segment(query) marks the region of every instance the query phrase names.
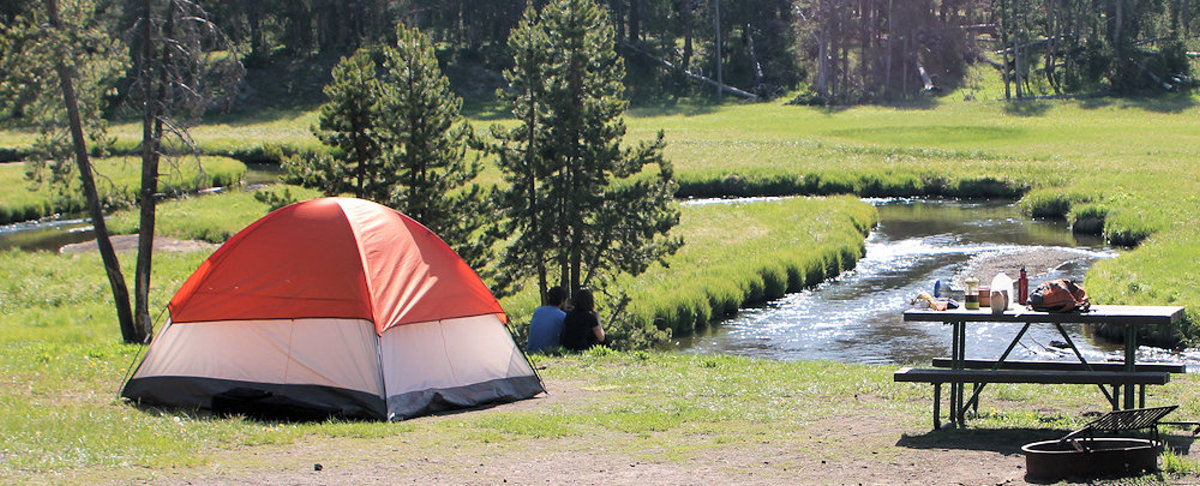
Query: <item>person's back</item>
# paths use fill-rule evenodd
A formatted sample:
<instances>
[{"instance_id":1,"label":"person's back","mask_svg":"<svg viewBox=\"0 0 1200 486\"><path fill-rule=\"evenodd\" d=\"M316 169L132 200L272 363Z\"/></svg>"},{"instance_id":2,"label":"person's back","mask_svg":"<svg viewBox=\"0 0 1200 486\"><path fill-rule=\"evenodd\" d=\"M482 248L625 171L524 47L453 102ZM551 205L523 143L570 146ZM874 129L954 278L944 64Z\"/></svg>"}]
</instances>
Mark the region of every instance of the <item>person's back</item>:
<instances>
[{"instance_id":1,"label":"person's back","mask_svg":"<svg viewBox=\"0 0 1200 486\"><path fill-rule=\"evenodd\" d=\"M604 342L604 333L597 315L594 310L594 300L589 289L580 289L575 295L573 302L574 308L569 312L564 320L564 325L561 342L563 347L573 351L582 351Z\"/></svg>"},{"instance_id":2,"label":"person's back","mask_svg":"<svg viewBox=\"0 0 1200 486\"><path fill-rule=\"evenodd\" d=\"M593 330L599 323L594 313L590 311L581 311L577 309L568 313L565 317L561 343L564 348L574 351L581 351L586 350L599 343Z\"/></svg>"},{"instance_id":3,"label":"person's back","mask_svg":"<svg viewBox=\"0 0 1200 486\"><path fill-rule=\"evenodd\" d=\"M566 299L566 290L560 287L554 287L548 290L546 304L535 309L530 321L529 336L526 348L527 352L534 353L559 346L564 327L564 320L567 313L560 308Z\"/></svg>"}]
</instances>

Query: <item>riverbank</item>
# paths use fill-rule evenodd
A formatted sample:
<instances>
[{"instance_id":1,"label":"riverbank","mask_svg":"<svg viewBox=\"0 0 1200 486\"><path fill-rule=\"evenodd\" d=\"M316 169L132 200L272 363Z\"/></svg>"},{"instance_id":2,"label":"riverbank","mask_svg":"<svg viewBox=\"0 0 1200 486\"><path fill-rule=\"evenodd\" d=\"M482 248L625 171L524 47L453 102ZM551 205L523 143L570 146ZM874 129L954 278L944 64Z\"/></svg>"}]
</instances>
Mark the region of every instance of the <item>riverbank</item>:
<instances>
[{"instance_id":1,"label":"riverbank","mask_svg":"<svg viewBox=\"0 0 1200 486\"><path fill-rule=\"evenodd\" d=\"M154 252L175 252L212 251L216 249L218 245L212 243L196 240L181 240L167 237L155 236L153 244ZM111 244L118 253L137 250L138 240L138 235L114 235L110 237ZM90 253L98 251L98 244L95 239L85 242L65 245L59 249L59 253Z\"/></svg>"},{"instance_id":2,"label":"riverbank","mask_svg":"<svg viewBox=\"0 0 1200 486\"><path fill-rule=\"evenodd\" d=\"M1025 267L1030 283L1030 291L1043 280L1047 274L1066 264L1095 258L1094 253L1087 253L1066 249L1041 247L1043 248L1027 248L990 252L976 257L955 276L953 286L960 289L964 287L963 282L967 276L974 276L979 280L981 285L989 285L992 278L1002 271L1015 281L1021 269Z\"/></svg>"}]
</instances>

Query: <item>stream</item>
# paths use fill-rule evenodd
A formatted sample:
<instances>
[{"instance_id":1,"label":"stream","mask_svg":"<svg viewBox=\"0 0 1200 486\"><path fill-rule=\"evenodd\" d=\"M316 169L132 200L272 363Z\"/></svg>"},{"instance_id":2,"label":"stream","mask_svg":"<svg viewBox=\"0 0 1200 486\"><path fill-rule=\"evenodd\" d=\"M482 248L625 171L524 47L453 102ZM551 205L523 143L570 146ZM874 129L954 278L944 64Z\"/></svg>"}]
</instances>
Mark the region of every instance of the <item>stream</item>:
<instances>
[{"instance_id":1,"label":"stream","mask_svg":"<svg viewBox=\"0 0 1200 486\"><path fill-rule=\"evenodd\" d=\"M902 313L920 291L933 292L934 281L948 282L975 259L998 252L1034 249L1055 249L1079 256L1047 272L1030 272L1031 285L1054 278L1070 278L1086 285L1085 274L1095 260L1118 255L1099 238L1072 234L1065 222L1034 220L1022 215L1015 203L909 199L866 199L879 209L880 223L866 239L866 253L854 269L814 287L738 313L694 335L674 339L663 348L679 352L731 354L782 360L820 360L883 364L918 364L949 354L950 328L939 323L903 322ZM63 245L92 239L92 226L84 219L61 219L0 226L0 252L14 247L29 251L55 251ZM1050 325L1033 325L1012 354L1013 359L1075 359L1062 345L1063 337ZM969 357L999 357L1019 328L1010 324L976 324L967 328ZM1088 360L1120 358L1121 345L1093 335L1086 325L1065 325L1065 330ZM1142 345L1138 360L1175 360L1187 362L1190 370L1200 370L1200 354L1194 350L1181 354ZM277 179L277 171L254 167L241 187L246 190ZM683 204L719 204L754 201L750 199L688 201ZM979 275L980 281L990 281L991 275Z\"/></svg>"},{"instance_id":2,"label":"stream","mask_svg":"<svg viewBox=\"0 0 1200 486\"><path fill-rule=\"evenodd\" d=\"M0 226L0 252L15 248L25 251L56 251L63 246L70 244L93 240L94 236L90 218L85 218L79 214L75 214ZM204 194L220 192L227 190L254 190L265 184L277 182L282 172L278 165L266 164L246 164L247 170L240 185L207 189L199 192Z\"/></svg>"},{"instance_id":3,"label":"stream","mask_svg":"<svg viewBox=\"0 0 1200 486\"><path fill-rule=\"evenodd\" d=\"M913 200L866 200L879 208L880 223L866 240L866 254L852 270L819 285L754 308L746 309L698 334L673 340L667 347L681 352L731 354L782 360L816 360L884 364L927 364L931 358L950 355L950 328L940 323L904 322L901 314L920 291L933 292L934 281L948 282L972 260L991 253L1036 248L1066 250L1079 256L1047 272L1030 272L1031 287L1044 280L1067 277L1082 282L1093 261L1118 255L1098 238L1072 234L1065 222L1033 220L1022 215L1014 203ZM1051 325L1034 325L1013 351L1012 359L1075 359L1071 353L1063 349L1063 338ZM968 357L999 357L1020 327L1011 324L997 323L968 326ZM1120 357L1121 346L1091 334L1087 325L1065 325L1066 332L1089 361ZM1139 349L1139 360L1187 360L1191 369L1200 361L1144 346ZM986 283L993 275L979 276Z\"/></svg>"}]
</instances>

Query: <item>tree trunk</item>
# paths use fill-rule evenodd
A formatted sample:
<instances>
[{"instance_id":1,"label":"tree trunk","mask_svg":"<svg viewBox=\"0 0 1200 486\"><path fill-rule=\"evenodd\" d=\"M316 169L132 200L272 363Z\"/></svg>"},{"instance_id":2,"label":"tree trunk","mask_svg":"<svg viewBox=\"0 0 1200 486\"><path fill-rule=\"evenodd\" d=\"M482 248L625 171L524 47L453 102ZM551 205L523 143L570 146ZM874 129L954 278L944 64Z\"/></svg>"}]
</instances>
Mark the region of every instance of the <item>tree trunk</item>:
<instances>
[{"instance_id":1,"label":"tree trunk","mask_svg":"<svg viewBox=\"0 0 1200 486\"><path fill-rule=\"evenodd\" d=\"M60 79L60 87L68 117L74 155L90 213L99 250L113 294L115 308L123 339L127 343L143 342L143 338L136 333L133 316L130 309L128 291L117 256L110 240L89 159L73 82L74 71L65 64L65 59L60 57L57 61L55 67ZM47 0L47 7L50 24L54 29L61 29L57 0Z\"/></svg>"},{"instance_id":2,"label":"tree trunk","mask_svg":"<svg viewBox=\"0 0 1200 486\"><path fill-rule=\"evenodd\" d=\"M625 28L626 24L625 19L625 13L624 2L627 0L611 0L610 4L612 12L611 18L614 23L615 41L619 43L625 40Z\"/></svg>"},{"instance_id":3,"label":"tree trunk","mask_svg":"<svg viewBox=\"0 0 1200 486\"><path fill-rule=\"evenodd\" d=\"M151 78L154 74L151 65L153 53L152 0L143 0L143 18L140 32L142 39L142 61L139 71L143 84L143 125L141 187L139 195L139 229L137 263L135 277L135 330L143 339L149 335L151 326L148 295L150 286L155 228L156 199L159 162L159 149L162 133L161 104L166 100L166 70L169 65L170 49L164 44L158 77L158 92L155 96ZM173 27L173 9L169 7L165 11L166 18L163 35L170 38Z\"/></svg>"},{"instance_id":4,"label":"tree trunk","mask_svg":"<svg viewBox=\"0 0 1200 486\"><path fill-rule=\"evenodd\" d=\"M1009 38L1008 34L1009 22L1005 0L1000 0L1000 11L999 28L1003 57L1002 56L1003 66L1002 74L1004 85L1005 99L1011 99L1010 80L1010 69L1012 66L1009 61Z\"/></svg>"},{"instance_id":5,"label":"tree trunk","mask_svg":"<svg viewBox=\"0 0 1200 486\"><path fill-rule=\"evenodd\" d=\"M680 19L684 40L682 66L685 71L690 70L690 60L693 54L693 23L692 0L681 0L678 2Z\"/></svg>"},{"instance_id":6,"label":"tree trunk","mask_svg":"<svg viewBox=\"0 0 1200 486\"><path fill-rule=\"evenodd\" d=\"M724 84L723 79L723 69L722 36L720 14L720 0L714 0L716 42L715 57L716 62L717 96L719 102L722 97L722 90L720 86Z\"/></svg>"},{"instance_id":7,"label":"tree trunk","mask_svg":"<svg viewBox=\"0 0 1200 486\"><path fill-rule=\"evenodd\" d=\"M247 9L247 21L250 33L250 56L265 56L264 47L263 34L261 24L261 16L260 7L257 2L249 2Z\"/></svg>"},{"instance_id":8,"label":"tree trunk","mask_svg":"<svg viewBox=\"0 0 1200 486\"><path fill-rule=\"evenodd\" d=\"M821 0L819 6L817 34L817 43L818 47L817 60L817 78L816 89L818 94L822 97L826 98L830 96L828 81L828 77L829 65L828 61L829 55L829 38L830 34L829 29L830 15L827 3L827 0Z\"/></svg>"},{"instance_id":9,"label":"tree trunk","mask_svg":"<svg viewBox=\"0 0 1200 486\"><path fill-rule=\"evenodd\" d=\"M629 35L628 33L629 41L635 43L641 39L641 9L640 0L629 0Z\"/></svg>"},{"instance_id":10,"label":"tree trunk","mask_svg":"<svg viewBox=\"0 0 1200 486\"><path fill-rule=\"evenodd\" d=\"M894 15L894 4L893 0L888 0L888 37L886 49L885 82L884 86L885 92L885 97L890 101L893 95L892 82L892 67L894 51L893 46L895 32L894 25L895 20Z\"/></svg>"}]
</instances>

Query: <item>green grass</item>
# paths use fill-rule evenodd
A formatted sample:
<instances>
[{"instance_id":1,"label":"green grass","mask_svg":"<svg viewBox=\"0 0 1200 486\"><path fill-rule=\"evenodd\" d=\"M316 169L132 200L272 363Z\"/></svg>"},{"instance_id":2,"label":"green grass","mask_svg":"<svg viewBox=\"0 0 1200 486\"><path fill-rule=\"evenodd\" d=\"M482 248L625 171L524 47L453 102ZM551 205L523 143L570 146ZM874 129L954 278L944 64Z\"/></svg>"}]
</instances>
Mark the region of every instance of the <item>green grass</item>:
<instances>
[{"instance_id":1,"label":"green grass","mask_svg":"<svg viewBox=\"0 0 1200 486\"><path fill-rule=\"evenodd\" d=\"M858 461L876 460L874 454L896 448L895 440L938 441L941 435L905 437L928 428L928 388L891 382L893 367L817 362L783 362L728 356L702 356L640 351L624 353L603 349L568 357L533 356L544 377L556 384L573 383L585 396L447 416L418 419L399 424L337 421L291 423L202 416L180 411L138 410L115 399L121 378L140 350L135 346L118 344L118 332L107 303L103 271L95 255L26 254L12 251L0 255L0 377L0 403L6 412L0 416L0 482L18 482L106 477L116 483L171 473L189 476L213 469L236 472L238 467L269 468L268 464L245 462L256 456L275 457L280 449L328 444L344 453L324 461L342 463L387 444L405 454L476 457L496 445L544 448L583 447L591 454L618 454L640 461L685 462L724 450L779 444L787 450L834 447L819 459L848 457ZM985 399L983 413L964 434L1027 434L1029 429L1047 429L1041 435L1061 434L1089 419L1079 412L1098 409L1102 401L1092 387L1001 386ZM158 289L175 289L207 253L161 254L156 260L154 281ZM845 417L871 417L884 439L842 440L819 424ZM1186 376L1154 391L1155 402L1181 403L1180 416L1197 416L1200 405L1189 399L1194 383ZM1196 465L1176 455L1168 464L1169 472L1194 474ZM154 305L163 306L171 291L155 291Z\"/></svg>"},{"instance_id":2,"label":"green grass","mask_svg":"<svg viewBox=\"0 0 1200 486\"><path fill-rule=\"evenodd\" d=\"M255 191L240 191L235 189L221 194L205 195L196 195L160 203L156 210L156 234L181 239L195 239L220 244L247 226L268 213L270 209L267 205L255 199ZM129 234L138 232L139 223L137 210L117 211L108 221L112 232L118 234ZM318 191L294 186L287 186L288 191L300 201L320 197Z\"/></svg>"},{"instance_id":3,"label":"green grass","mask_svg":"<svg viewBox=\"0 0 1200 486\"><path fill-rule=\"evenodd\" d=\"M73 213L83 211L85 207L77 175L72 175L72 188L67 197L61 197L48 184L34 185L25 178L26 166L22 163L0 163L0 224L29 220L61 213ZM234 184L241 179L246 170L244 163L227 157L213 156L204 156L199 158L185 158L172 165L164 161L160 169L159 191L169 193L186 192L210 187ZM140 159L132 157L113 157L94 160L97 188L102 198L114 201L116 205L127 205L136 199L136 192L140 184Z\"/></svg>"},{"instance_id":4,"label":"green grass","mask_svg":"<svg viewBox=\"0 0 1200 486\"><path fill-rule=\"evenodd\" d=\"M680 226L675 230L688 244L668 261L670 269L656 265L644 275L618 282L634 298L630 316L609 332L621 347L646 347L665 340L671 333L686 334L708 325L709 321L751 303L782 297L784 293L812 285L852 267L864 251L863 237L877 219L875 208L852 197L843 196L827 198L796 198L743 204L685 205ZM270 211L250 192L235 192L198 196L160 203L155 231L160 235L220 243ZM512 318L516 331L523 337L530 313L537 304L536 289L530 288L501 302ZM119 211L108 220L113 233L136 233L138 214L133 210ZM287 189L300 200L318 197L315 191L291 186ZM609 304L600 299L601 309Z\"/></svg>"},{"instance_id":5,"label":"green grass","mask_svg":"<svg viewBox=\"0 0 1200 486\"><path fill-rule=\"evenodd\" d=\"M798 107L772 103L713 106L688 104L630 110L627 143L651 139L660 128L666 132L665 156L673 161L683 196L853 193L863 196L1021 197L1021 206L1030 215L1089 222L1078 229L1101 234L1114 244L1138 248L1119 258L1101 263L1089 278L1089 291L1101 303L1149 303L1164 297L1188 308L1183 334L1191 339L1200 336L1200 290L1178 282L1200 281L1196 232L1187 230L1200 207L1200 172L1193 167L1200 158L1200 110L1197 95L1181 94L1159 98L997 101L1002 89L991 77L977 76L958 92L943 97L900 105L833 108ZM320 149L309 129L316 119L313 111L266 110L252 115L226 115L196 126L192 132L204 150L254 160L278 160L284 153ZM136 139L135 125L116 125L111 131L122 142ZM29 135L17 130L0 131L6 145L19 146ZM513 122L488 116L475 122L477 128ZM1156 289L1156 296L1128 292L1127 286ZM484 182L497 182L500 175L493 169L484 173Z\"/></svg>"},{"instance_id":6,"label":"green grass","mask_svg":"<svg viewBox=\"0 0 1200 486\"><path fill-rule=\"evenodd\" d=\"M864 236L877 220L875 208L848 195L828 198L788 198L783 200L733 204L683 205L680 225L672 232L684 238L685 246L667 260L668 268L655 264L642 276L621 278L615 286L627 292L632 301L627 314L608 325L606 330L615 346L622 348L646 348L665 341L672 335L686 335L749 304L776 298L822 281L854 266L864 251ZM501 300L521 341L528 331L528 319L538 302L536 289L528 288L521 292ZM599 295L597 304L603 314L613 303ZM612 316L604 313L601 318L607 323Z\"/></svg>"}]
</instances>

